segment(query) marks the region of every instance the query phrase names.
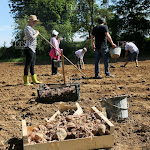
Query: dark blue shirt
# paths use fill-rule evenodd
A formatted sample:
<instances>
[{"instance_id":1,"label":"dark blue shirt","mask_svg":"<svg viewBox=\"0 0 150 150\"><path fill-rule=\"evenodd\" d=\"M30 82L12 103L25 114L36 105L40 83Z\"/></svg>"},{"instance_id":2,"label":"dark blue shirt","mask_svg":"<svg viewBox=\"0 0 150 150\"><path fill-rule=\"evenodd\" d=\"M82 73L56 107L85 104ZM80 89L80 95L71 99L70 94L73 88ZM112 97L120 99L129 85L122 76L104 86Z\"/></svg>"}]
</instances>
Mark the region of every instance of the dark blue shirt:
<instances>
[{"instance_id":1,"label":"dark blue shirt","mask_svg":"<svg viewBox=\"0 0 150 150\"><path fill-rule=\"evenodd\" d=\"M95 38L95 46L97 49L101 49L102 50L107 48L107 38L105 34L107 32L109 32L108 27L105 25L99 25L95 27L94 26L92 33L92 34Z\"/></svg>"}]
</instances>

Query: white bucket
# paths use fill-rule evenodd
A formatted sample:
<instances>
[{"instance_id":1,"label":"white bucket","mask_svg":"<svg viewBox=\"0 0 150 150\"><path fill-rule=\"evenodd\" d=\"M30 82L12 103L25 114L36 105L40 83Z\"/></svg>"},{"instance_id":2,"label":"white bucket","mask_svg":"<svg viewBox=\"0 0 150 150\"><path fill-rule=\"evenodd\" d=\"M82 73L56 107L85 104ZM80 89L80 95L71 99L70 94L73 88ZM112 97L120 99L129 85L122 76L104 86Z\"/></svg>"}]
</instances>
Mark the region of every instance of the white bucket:
<instances>
[{"instance_id":1,"label":"white bucket","mask_svg":"<svg viewBox=\"0 0 150 150\"><path fill-rule=\"evenodd\" d=\"M111 56L111 58L119 58L121 53L121 48L119 47L115 48L110 48L109 52Z\"/></svg>"},{"instance_id":2,"label":"white bucket","mask_svg":"<svg viewBox=\"0 0 150 150\"><path fill-rule=\"evenodd\" d=\"M102 100L103 104L103 106L105 106L109 117L113 119L122 120L126 119L127 117L128 119L128 112L129 104L127 102L127 95L120 95L122 96L115 97L104 99Z\"/></svg>"}]
</instances>

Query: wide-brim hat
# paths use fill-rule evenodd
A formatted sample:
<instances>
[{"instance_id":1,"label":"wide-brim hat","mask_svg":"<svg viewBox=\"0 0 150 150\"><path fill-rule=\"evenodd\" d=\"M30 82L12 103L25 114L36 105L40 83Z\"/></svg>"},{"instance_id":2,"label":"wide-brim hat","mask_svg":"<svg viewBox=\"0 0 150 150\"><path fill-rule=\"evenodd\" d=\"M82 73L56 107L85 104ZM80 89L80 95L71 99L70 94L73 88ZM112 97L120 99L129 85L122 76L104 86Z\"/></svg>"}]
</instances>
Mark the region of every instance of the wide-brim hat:
<instances>
[{"instance_id":1,"label":"wide-brim hat","mask_svg":"<svg viewBox=\"0 0 150 150\"><path fill-rule=\"evenodd\" d=\"M30 15L28 21L29 22L30 21L34 21L39 22L39 20L38 20L36 15Z\"/></svg>"},{"instance_id":2,"label":"wide-brim hat","mask_svg":"<svg viewBox=\"0 0 150 150\"><path fill-rule=\"evenodd\" d=\"M52 33L54 35L58 35L60 33L55 30L53 30Z\"/></svg>"}]
</instances>

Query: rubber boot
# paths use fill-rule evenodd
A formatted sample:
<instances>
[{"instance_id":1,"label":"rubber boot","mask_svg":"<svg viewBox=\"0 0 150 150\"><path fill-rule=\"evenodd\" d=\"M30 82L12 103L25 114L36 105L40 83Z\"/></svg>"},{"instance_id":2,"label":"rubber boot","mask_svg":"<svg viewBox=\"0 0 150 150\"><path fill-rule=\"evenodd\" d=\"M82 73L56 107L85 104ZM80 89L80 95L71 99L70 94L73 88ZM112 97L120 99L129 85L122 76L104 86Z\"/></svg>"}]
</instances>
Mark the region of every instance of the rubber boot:
<instances>
[{"instance_id":1,"label":"rubber boot","mask_svg":"<svg viewBox=\"0 0 150 150\"><path fill-rule=\"evenodd\" d=\"M40 84L43 83L37 80L37 75L35 74L33 75L31 75L31 77L34 85L35 84Z\"/></svg>"},{"instance_id":2,"label":"rubber boot","mask_svg":"<svg viewBox=\"0 0 150 150\"><path fill-rule=\"evenodd\" d=\"M24 77L23 75L24 85L33 85L29 82L29 78L26 74Z\"/></svg>"}]
</instances>

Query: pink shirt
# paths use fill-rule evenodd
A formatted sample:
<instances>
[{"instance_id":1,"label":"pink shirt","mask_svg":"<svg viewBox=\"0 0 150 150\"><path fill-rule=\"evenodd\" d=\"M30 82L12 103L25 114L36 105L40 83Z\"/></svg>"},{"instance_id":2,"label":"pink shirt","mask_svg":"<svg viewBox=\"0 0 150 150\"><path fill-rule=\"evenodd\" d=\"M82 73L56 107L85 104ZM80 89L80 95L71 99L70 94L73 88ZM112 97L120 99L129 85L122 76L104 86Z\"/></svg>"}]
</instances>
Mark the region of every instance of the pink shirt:
<instances>
[{"instance_id":1,"label":"pink shirt","mask_svg":"<svg viewBox=\"0 0 150 150\"><path fill-rule=\"evenodd\" d=\"M52 37L50 41L51 44L57 49L59 49L60 40L57 40L56 37ZM52 45L51 48L53 48Z\"/></svg>"},{"instance_id":2,"label":"pink shirt","mask_svg":"<svg viewBox=\"0 0 150 150\"><path fill-rule=\"evenodd\" d=\"M61 52L60 47L59 49L60 40L57 40L56 37L52 37L50 41L50 42L53 46L51 46L51 50L50 50L49 54L51 58L51 59L55 59L59 60L61 55L61 54L62 53L59 53L58 57L56 54L58 49L60 51L58 52ZM55 50L56 47L57 50ZM55 48L52 47L54 46Z\"/></svg>"}]
</instances>

